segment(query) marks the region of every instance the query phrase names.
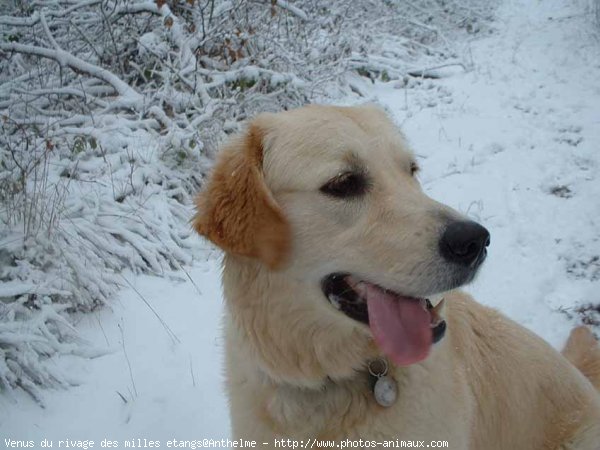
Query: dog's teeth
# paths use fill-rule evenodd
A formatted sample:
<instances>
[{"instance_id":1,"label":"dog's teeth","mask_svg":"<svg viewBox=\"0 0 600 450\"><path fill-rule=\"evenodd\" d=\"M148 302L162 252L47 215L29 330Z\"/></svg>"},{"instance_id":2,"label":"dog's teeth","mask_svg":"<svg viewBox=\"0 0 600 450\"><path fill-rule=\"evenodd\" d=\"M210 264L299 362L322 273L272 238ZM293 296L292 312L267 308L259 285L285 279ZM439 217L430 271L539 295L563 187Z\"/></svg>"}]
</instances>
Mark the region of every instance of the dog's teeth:
<instances>
[{"instance_id":1,"label":"dog's teeth","mask_svg":"<svg viewBox=\"0 0 600 450\"><path fill-rule=\"evenodd\" d=\"M432 308L432 311L436 313L437 315L441 315L444 310L445 306L445 298L442 298L435 307Z\"/></svg>"},{"instance_id":2,"label":"dog's teeth","mask_svg":"<svg viewBox=\"0 0 600 450\"><path fill-rule=\"evenodd\" d=\"M362 281L360 281L354 284L355 285L350 284L355 291L361 298L365 299L367 296L367 285Z\"/></svg>"},{"instance_id":3,"label":"dog's teeth","mask_svg":"<svg viewBox=\"0 0 600 450\"><path fill-rule=\"evenodd\" d=\"M423 309L428 310L427 300L422 298L420 299L419 300L420 303L423 308Z\"/></svg>"},{"instance_id":4,"label":"dog's teeth","mask_svg":"<svg viewBox=\"0 0 600 450\"><path fill-rule=\"evenodd\" d=\"M444 311L445 301L443 297L434 308L433 306L430 310L429 309L431 318L430 328L434 328L438 326L443 320L442 315L443 309Z\"/></svg>"},{"instance_id":5,"label":"dog's teeth","mask_svg":"<svg viewBox=\"0 0 600 450\"><path fill-rule=\"evenodd\" d=\"M330 294L328 297L330 302L336 309L340 310L341 308L340 300L338 296L334 294Z\"/></svg>"},{"instance_id":6,"label":"dog's teeth","mask_svg":"<svg viewBox=\"0 0 600 450\"><path fill-rule=\"evenodd\" d=\"M434 321L436 322L431 322L430 324L430 328L435 328L441 323L443 319L439 318Z\"/></svg>"}]
</instances>

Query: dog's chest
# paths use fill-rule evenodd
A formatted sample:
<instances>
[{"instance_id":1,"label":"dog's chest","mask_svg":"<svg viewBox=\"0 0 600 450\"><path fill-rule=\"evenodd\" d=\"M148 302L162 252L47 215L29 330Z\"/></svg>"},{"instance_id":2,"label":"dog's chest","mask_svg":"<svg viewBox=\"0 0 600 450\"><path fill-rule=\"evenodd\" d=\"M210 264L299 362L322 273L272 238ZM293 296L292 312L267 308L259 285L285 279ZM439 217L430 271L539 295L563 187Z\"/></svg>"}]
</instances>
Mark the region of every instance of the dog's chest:
<instances>
[{"instance_id":1,"label":"dog's chest","mask_svg":"<svg viewBox=\"0 0 600 450\"><path fill-rule=\"evenodd\" d=\"M334 440L361 439L379 443L401 440L410 441L449 441L451 448L464 449L468 448L467 443L463 441L468 434L469 423L466 412L468 405L463 404L465 396L452 387L443 385L425 390L416 388L408 389L412 383L406 379L399 385L400 393L396 402L391 407L383 407L376 403L368 382L342 385L332 384L320 391L306 391L282 388L273 391L267 401L266 410L277 429L301 439L330 439ZM456 411L451 415L440 417L440 411Z\"/></svg>"}]
</instances>

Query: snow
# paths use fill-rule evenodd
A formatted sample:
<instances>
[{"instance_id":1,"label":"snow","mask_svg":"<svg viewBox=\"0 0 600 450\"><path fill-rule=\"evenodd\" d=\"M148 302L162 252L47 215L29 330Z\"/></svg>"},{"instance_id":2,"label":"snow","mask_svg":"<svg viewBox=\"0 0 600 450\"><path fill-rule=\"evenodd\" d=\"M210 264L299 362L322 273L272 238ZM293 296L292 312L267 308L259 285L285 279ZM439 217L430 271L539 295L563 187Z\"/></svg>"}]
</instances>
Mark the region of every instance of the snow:
<instances>
[{"instance_id":1,"label":"snow","mask_svg":"<svg viewBox=\"0 0 600 450\"><path fill-rule=\"evenodd\" d=\"M497 31L485 37L477 36L466 47L473 63L465 70L434 70L440 78L360 85L370 98L386 106L401 125L420 160L424 189L433 197L456 208L483 223L491 231L492 239L488 260L476 282L467 289L481 302L495 307L559 347L575 322L561 311L588 302L600 302L598 294L600 242L600 185L598 178L600 135L600 62L597 37L582 4L565 0L528 1L506 0L498 12ZM63 439L156 440L222 438L229 437L227 406L223 390L221 318L222 311L219 254L202 243L196 247L193 268L170 272L160 278L129 273L122 276L125 287L109 307L78 316L77 330L92 348L104 350L103 355L90 360L67 356L55 360L58 369L79 384L66 390L47 390L43 409L22 391L0 399L0 436L15 439ZM356 98L339 100L345 103L356 102Z\"/></svg>"},{"instance_id":2,"label":"snow","mask_svg":"<svg viewBox=\"0 0 600 450\"><path fill-rule=\"evenodd\" d=\"M228 414L222 386L222 345L219 328L221 311L220 274L218 260L214 255L200 266L188 272L198 287L202 285L200 293L183 272L174 272L163 277L125 275L131 284L129 289L124 290L111 307L79 316L77 327L83 339L106 350L106 354L82 363L80 359L62 359L60 365L80 384L68 390L47 391L45 397L46 407L42 409L23 392L16 391L13 401L0 401L0 437L35 440L90 439L100 443L102 439L116 440L145 439L166 441L175 438L179 439L226 438L228 434Z\"/></svg>"}]
</instances>

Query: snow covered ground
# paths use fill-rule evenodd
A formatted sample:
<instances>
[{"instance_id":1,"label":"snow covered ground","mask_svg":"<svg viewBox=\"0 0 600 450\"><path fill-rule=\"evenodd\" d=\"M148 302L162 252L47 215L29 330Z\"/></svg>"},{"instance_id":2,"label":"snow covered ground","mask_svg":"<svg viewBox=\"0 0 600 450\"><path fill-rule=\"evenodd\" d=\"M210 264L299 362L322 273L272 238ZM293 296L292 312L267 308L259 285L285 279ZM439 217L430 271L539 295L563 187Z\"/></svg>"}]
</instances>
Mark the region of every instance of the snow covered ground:
<instances>
[{"instance_id":1,"label":"snow covered ground","mask_svg":"<svg viewBox=\"0 0 600 450\"><path fill-rule=\"evenodd\" d=\"M584 303L600 303L600 182L598 178L600 137L600 41L582 4L565 0L507 0L498 12L497 31L467 43L473 64L464 71L448 71L451 75L438 79L423 79L421 89L403 89L400 82L378 83L369 89L373 99L386 106L401 124L422 165L422 181L428 194L480 220L491 230L492 242L488 259L479 278L469 289L480 301L496 307L559 347L575 322L564 313ZM23 393L0 399L0 437L38 441L69 439L94 439L98 445L104 439L119 441L135 439L160 440L164 447L169 440L219 439L230 435L226 404L222 386L222 345L219 327L222 306L218 253L205 246L196 256L195 267L160 278L124 275L131 287L122 291L109 308L80 316L77 327L82 337L107 354L92 360L62 358L57 367L79 382L73 389L46 392L46 407L42 409Z\"/></svg>"}]
</instances>

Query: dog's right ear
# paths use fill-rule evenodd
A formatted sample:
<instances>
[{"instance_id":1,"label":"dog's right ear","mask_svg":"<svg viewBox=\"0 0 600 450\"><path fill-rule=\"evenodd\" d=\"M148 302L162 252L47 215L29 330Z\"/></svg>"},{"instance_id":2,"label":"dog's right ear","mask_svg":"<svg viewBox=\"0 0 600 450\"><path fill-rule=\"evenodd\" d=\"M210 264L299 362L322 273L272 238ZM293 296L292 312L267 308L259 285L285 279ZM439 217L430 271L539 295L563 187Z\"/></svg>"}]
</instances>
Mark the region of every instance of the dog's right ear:
<instances>
[{"instance_id":1,"label":"dog's right ear","mask_svg":"<svg viewBox=\"0 0 600 450\"><path fill-rule=\"evenodd\" d=\"M207 185L197 197L197 212L193 220L193 225L196 231L227 252L260 260L271 269L280 268L284 263L289 251L291 234L289 224L265 183L262 169L264 131L256 124L251 124L243 137L234 141L221 151Z\"/></svg>"}]
</instances>

